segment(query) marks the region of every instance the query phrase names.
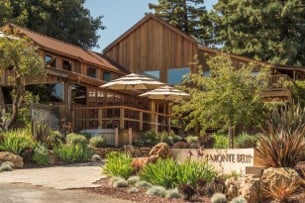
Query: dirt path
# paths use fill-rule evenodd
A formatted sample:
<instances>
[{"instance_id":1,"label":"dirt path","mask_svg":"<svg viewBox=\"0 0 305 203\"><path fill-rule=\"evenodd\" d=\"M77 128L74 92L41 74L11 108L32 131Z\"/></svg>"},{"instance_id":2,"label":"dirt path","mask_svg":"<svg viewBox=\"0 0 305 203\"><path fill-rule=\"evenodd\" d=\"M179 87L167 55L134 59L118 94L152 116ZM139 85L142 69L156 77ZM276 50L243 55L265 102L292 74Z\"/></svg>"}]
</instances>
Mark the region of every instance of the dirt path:
<instances>
[{"instance_id":1,"label":"dirt path","mask_svg":"<svg viewBox=\"0 0 305 203\"><path fill-rule=\"evenodd\" d=\"M0 183L0 202L7 203L55 203L53 202L60 203L119 203L133 203L130 201L122 200L108 197L104 195L87 193L83 191L77 190L63 190L48 188L20 183Z\"/></svg>"}]
</instances>

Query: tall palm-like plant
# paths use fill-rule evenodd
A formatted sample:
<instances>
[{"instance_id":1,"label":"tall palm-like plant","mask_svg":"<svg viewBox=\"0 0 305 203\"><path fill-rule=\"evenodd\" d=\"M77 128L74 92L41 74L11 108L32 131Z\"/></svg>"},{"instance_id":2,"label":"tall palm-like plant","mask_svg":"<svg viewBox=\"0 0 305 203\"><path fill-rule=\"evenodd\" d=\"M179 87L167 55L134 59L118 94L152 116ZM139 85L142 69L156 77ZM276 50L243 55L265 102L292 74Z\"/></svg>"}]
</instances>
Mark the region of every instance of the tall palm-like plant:
<instances>
[{"instance_id":1,"label":"tall palm-like plant","mask_svg":"<svg viewBox=\"0 0 305 203\"><path fill-rule=\"evenodd\" d=\"M265 166L270 167L293 167L300 159L302 152L305 148L305 141L304 137L305 133L305 109L298 104L292 102L288 105L278 109L273 112L269 121L267 130L264 130L263 134L260 135L258 139L259 143L256 149L260 163Z\"/></svg>"}]
</instances>

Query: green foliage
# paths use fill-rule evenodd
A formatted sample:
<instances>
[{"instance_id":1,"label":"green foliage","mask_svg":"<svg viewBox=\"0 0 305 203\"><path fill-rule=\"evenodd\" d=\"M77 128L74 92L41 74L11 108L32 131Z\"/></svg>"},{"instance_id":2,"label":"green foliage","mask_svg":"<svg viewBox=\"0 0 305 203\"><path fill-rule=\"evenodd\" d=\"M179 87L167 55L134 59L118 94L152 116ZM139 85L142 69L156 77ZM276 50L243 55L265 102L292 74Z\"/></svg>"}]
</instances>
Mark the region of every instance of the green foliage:
<instances>
[{"instance_id":1,"label":"green foliage","mask_svg":"<svg viewBox=\"0 0 305 203\"><path fill-rule=\"evenodd\" d=\"M136 140L135 140L133 144L136 146L152 146L156 145L160 141L158 137L158 134L153 130L152 130L144 132L142 135L139 136L141 137Z\"/></svg>"},{"instance_id":2,"label":"green foliage","mask_svg":"<svg viewBox=\"0 0 305 203\"><path fill-rule=\"evenodd\" d=\"M205 134L205 130L209 128L218 128L226 131L233 128L238 125L244 128L251 126L259 126L264 120L264 106L260 96L262 91L267 85L267 80L268 72L259 64L252 63L246 64L240 64L238 70L228 55L222 54L207 58L207 63L210 70L210 77L202 77L203 73L202 67L197 60L192 66L198 71L191 74L183 83L181 88L191 95L191 99L183 101L181 104L174 105L173 110L174 114L184 119L186 126L186 130L193 129L199 125L201 128L201 134ZM256 70L260 66L260 74L256 76L252 76L252 71Z\"/></svg>"},{"instance_id":3,"label":"green foliage","mask_svg":"<svg viewBox=\"0 0 305 203\"><path fill-rule=\"evenodd\" d=\"M50 132L50 129L47 123L40 123L32 121L34 122L32 122L33 126L33 135L37 141L42 142L46 142L46 140Z\"/></svg>"},{"instance_id":4,"label":"green foliage","mask_svg":"<svg viewBox=\"0 0 305 203\"><path fill-rule=\"evenodd\" d=\"M147 189L148 189L153 186L152 185L152 184L144 180L137 182L135 186L138 188Z\"/></svg>"},{"instance_id":5,"label":"green foliage","mask_svg":"<svg viewBox=\"0 0 305 203\"><path fill-rule=\"evenodd\" d=\"M101 136L95 136L91 138L90 138L89 142L91 146L96 147L104 147L105 145L105 141L103 137Z\"/></svg>"},{"instance_id":6,"label":"green foliage","mask_svg":"<svg viewBox=\"0 0 305 203\"><path fill-rule=\"evenodd\" d=\"M43 166L48 165L49 161L49 156L47 148L43 145L41 144L37 144L34 149L34 154L32 158L33 162L41 166Z\"/></svg>"},{"instance_id":7,"label":"green foliage","mask_svg":"<svg viewBox=\"0 0 305 203\"><path fill-rule=\"evenodd\" d=\"M159 159L154 163L150 163L146 165L142 169L139 174L142 180L148 181L154 185L158 185L163 186L167 188L173 188L177 183L177 176L176 178L177 172L177 164L173 159L169 159L163 160L164 159Z\"/></svg>"},{"instance_id":8,"label":"green foliage","mask_svg":"<svg viewBox=\"0 0 305 203\"><path fill-rule=\"evenodd\" d=\"M305 147L305 142L304 138L305 130L305 109L298 104L292 103L284 107L281 107L273 112L269 121L268 129L263 131L265 132L260 135L258 139L259 143L256 149L258 157L263 165L269 167L294 167L301 157L303 151Z\"/></svg>"},{"instance_id":9,"label":"green foliage","mask_svg":"<svg viewBox=\"0 0 305 203\"><path fill-rule=\"evenodd\" d=\"M293 83L290 88L292 92L292 97L296 102L300 103L300 104L303 108L305 105L305 81L303 80L296 80L294 81L293 82Z\"/></svg>"},{"instance_id":10,"label":"green foliage","mask_svg":"<svg viewBox=\"0 0 305 203\"><path fill-rule=\"evenodd\" d=\"M225 194L220 193L216 193L210 198L212 199L210 199L212 203L226 203L228 202L226 198Z\"/></svg>"},{"instance_id":11,"label":"green foliage","mask_svg":"<svg viewBox=\"0 0 305 203\"><path fill-rule=\"evenodd\" d=\"M27 131L23 129L18 129L20 130L15 130L3 131L2 133L2 137L0 140L0 150L5 151L7 151L20 155L23 150L27 148L33 148L35 144L35 142L28 132L29 131Z\"/></svg>"},{"instance_id":12,"label":"green foliage","mask_svg":"<svg viewBox=\"0 0 305 203\"><path fill-rule=\"evenodd\" d=\"M98 38L99 37L96 32L100 29L105 29L101 22L102 16L94 18L90 15L90 11L84 7L85 0L75 1L61 1L39 0L40 1L25 0L19 1L3 0L0 3L0 26L1 26L7 23L14 23L46 35L80 46L84 48L88 48L96 46Z\"/></svg>"},{"instance_id":13,"label":"green foliage","mask_svg":"<svg viewBox=\"0 0 305 203\"><path fill-rule=\"evenodd\" d=\"M157 4L149 4L149 8L154 10L155 15L161 18L177 28L183 32L197 39L203 44L208 45L211 43L213 35L212 24L208 17L206 9L204 6L204 0L187 0L183 1L177 0L159 0Z\"/></svg>"},{"instance_id":14,"label":"green foliage","mask_svg":"<svg viewBox=\"0 0 305 203\"><path fill-rule=\"evenodd\" d=\"M219 149L223 149L228 148L229 144L228 136L220 134L213 134L212 136L214 139L214 143L213 148Z\"/></svg>"},{"instance_id":15,"label":"green foliage","mask_svg":"<svg viewBox=\"0 0 305 203\"><path fill-rule=\"evenodd\" d=\"M45 73L44 63L42 58L39 54L37 50L30 41L24 38L20 38L19 40L12 40L8 38L0 38L0 72L6 69L10 69L16 75L10 78L13 85L14 83L12 94L12 103L10 111L6 112L6 108L1 109L2 113L7 116L2 118L0 125L3 129L9 129L13 128L17 123L19 118L20 109L21 105L26 103L27 100L30 100L30 95L25 89L26 81L25 81L27 77L33 78L41 76ZM1 103L5 103L1 100L5 99L0 97ZM1 93L0 96L4 96ZM25 111L28 109L24 109Z\"/></svg>"},{"instance_id":16,"label":"green foliage","mask_svg":"<svg viewBox=\"0 0 305 203\"><path fill-rule=\"evenodd\" d=\"M253 1L247 0L243 1L237 0L218 0L214 7L210 15L211 21L213 21L215 28L216 41L221 44L224 51L228 51L231 53L244 56L262 60L277 64L305 65L305 50L302 42L305 34L303 25L305 21L304 14L305 11L304 2L295 0L287 1L278 0L270 1L265 0L259 1Z\"/></svg>"},{"instance_id":17,"label":"green foliage","mask_svg":"<svg viewBox=\"0 0 305 203\"><path fill-rule=\"evenodd\" d=\"M165 197L169 199L177 199L181 198L181 196L177 188L172 188L174 189L170 189L166 190Z\"/></svg>"},{"instance_id":18,"label":"green foliage","mask_svg":"<svg viewBox=\"0 0 305 203\"><path fill-rule=\"evenodd\" d=\"M172 188L179 185L184 184L189 184L195 187L197 179L203 179L208 182L212 180L216 175L215 171L211 166L204 162L186 161L180 164L176 163L173 159L165 159L167 160L158 159L156 163L152 163L148 164L140 171L140 175L141 179L149 182L155 185L159 185L163 186L167 188Z\"/></svg>"},{"instance_id":19,"label":"green foliage","mask_svg":"<svg viewBox=\"0 0 305 203\"><path fill-rule=\"evenodd\" d=\"M79 162L88 161L90 158L92 154L91 150L86 146L84 146L80 144L75 144L71 145L67 144L61 144L55 148L55 152L56 156L62 160L62 161L70 163L75 162Z\"/></svg>"},{"instance_id":20,"label":"green foliage","mask_svg":"<svg viewBox=\"0 0 305 203\"><path fill-rule=\"evenodd\" d=\"M126 179L133 173L133 168L131 164L132 163L132 159L131 155L127 153L117 152L111 152L106 155L106 160L107 160L103 168L103 173L109 176L118 176L122 177Z\"/></svg>"},{"instance_id":21,"label":"green foliage","mask_svg":"<svg viewBox=\"0 0 305 203\"><path fill-rule=\"evenodd\" d=\"M163 197L165 196L166 190L164 187L160 186L153 186L147 190L146 193L147 194L150 196Z\"/></svg>"},{"instance_id":22,"label":"green foliage","mask_svg":"<svg viewBox=\"0 0 305 203\"><path fill-rule=\"evenodd\" d=\"M187 160L177 166L176 169L176 176L177 180L176 185L187 184L191 185L191 186L195 187L199 179L208 182L212 181L214 177L216 177L217 174L212 166L207 163L208 162L200 161L200 162L192 160Z\"/></svg>"},{"instance_id":23,"label":"green foliage","mask_svg":"<svg viewBox=\"0 0 305 203\"><path fill-rule=\"evenodd\" d=\"M174 133L173 131L168 132L166 131L163 132L158 134L158 138L160 142L164 142L171 146L175 143L181 140L182 138Z\"/></svg>"},{"instance_id":24,"label":"green foliage","mask_svg":"<svg viewBox=\"0 0 305 203\"><path fill-rule=\"evenodd\" d=\"M236 198L232 199L230 203L248 203L248 202L244 197L240 196L237 196L239 197L234 197Z\"/></svg>"},{"instance_id":25,"label":"green foliage","mask_svg":"<svg viewBox=\"0 0 305 203\"><path fill-rule=\"evenodd\" d=\"M187 136L186 138L185 136L185 140L190 144L197 144L198 140L198 136Z\"/></svg>"},{"instance_id":26,"label":"green foliage","mask_svg":"<svg viewBox=\"0 0 305 203\"><path fill-rule=\"evenodd\" d=\"M100 156L101 155L95 154L93 154L91 158L91 160L97 162L97 161L101 161L102 160Z\"/></svg>"},{"instance_id":27,"label":"green foliage","mask_svg":"<svg viewBox=\"0 0 305 203\"><path fill-rule=\"evenodd\" d=\"M73 133L71 133L67 135L66 138L66 143L72 145L79 145L86 146L88 143L88 141L85 136L79 134Z\"/></svg>"},{"instance_id":28,"label":"green foliage","mask_svg":"<svg viewBox=\"0 0 305 203\"><path fill-rule=\"evenodd\" d=\"M243 134L238 135L236 139L236 143L235 147L238 148L255 148L257 143L257 136L255 135L250 135L245 133L241 133Z\"/></svg>"},{"instance_id":29,"label":"green foliage","mask_svg":"<svg viewBox=\"0 0 305 203\"><path fill-rule=\"evenodd\" d=\"M134 185L138 182L140 181L140 177L138 176L130 176L127 180L128 184L133 185Z\"/></svg>"},{"instance_id":30,"label":"green foliage","mask_svg":"<svg viewBox=\"0 0 305 203\"><path fill-rule=\"evenodd\" d=\"M45 142L47 147L50 149L54 149L58 146L63 143L64 139L64 135L60 132L59 131L55 131L51 130L48 135Z\"/></svg>"}]
</instances>

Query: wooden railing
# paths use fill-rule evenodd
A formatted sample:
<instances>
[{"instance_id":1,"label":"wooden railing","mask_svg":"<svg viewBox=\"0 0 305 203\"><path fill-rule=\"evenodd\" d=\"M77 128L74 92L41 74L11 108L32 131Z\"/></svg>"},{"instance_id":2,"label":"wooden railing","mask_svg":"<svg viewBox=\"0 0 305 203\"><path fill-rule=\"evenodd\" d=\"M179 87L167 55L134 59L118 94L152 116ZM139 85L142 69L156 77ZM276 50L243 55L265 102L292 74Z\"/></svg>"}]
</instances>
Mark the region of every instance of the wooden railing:
<instances>
[{"instance_id":1,"label":"wooden railing","mask_svg":"<svg viewBox=\"0 0 305 203\"><path fill-rule=\"evenodd\" d=\"M171 121L172 117L170 115L131 107L123 106L107 106L105 107L74 107L72 111L72 115L73 127L76 129L92 129L97 128L101 129L106 128L115 128L126 129L131 128L137 131L144 131L152 129L156 131L161 131L168 130L172 127L178 127L171 125Z\"/></svg>"}]
</instances>

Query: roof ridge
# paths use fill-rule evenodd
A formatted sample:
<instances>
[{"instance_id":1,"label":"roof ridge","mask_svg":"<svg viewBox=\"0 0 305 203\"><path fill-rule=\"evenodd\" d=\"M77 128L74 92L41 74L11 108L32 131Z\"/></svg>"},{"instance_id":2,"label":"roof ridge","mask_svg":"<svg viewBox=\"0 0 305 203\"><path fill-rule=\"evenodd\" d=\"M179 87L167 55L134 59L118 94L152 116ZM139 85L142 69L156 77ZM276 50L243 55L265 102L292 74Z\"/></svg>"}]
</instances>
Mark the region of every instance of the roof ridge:
<instances>
[{"instance_id":1,"label":"roof ridge","mask_svg":"<svg viewBox=\"0 0 305 203\"><path fill-rule=\"evenodd\" d=\"M81 49L87 52L92 50L89 49L84 49L84 48L74 44L64 41L48 35L47 34L43 34L39 32L31 30L28 28L17 25L12 23L8 23L9 26L13 26L25 31L30 32L34 34L41 35L39 36L45 37L58 42L63 43L67 45L72 46L76 48Z\"/></svg>"}]
</instances>

